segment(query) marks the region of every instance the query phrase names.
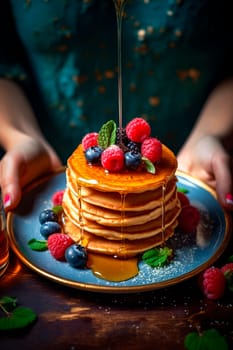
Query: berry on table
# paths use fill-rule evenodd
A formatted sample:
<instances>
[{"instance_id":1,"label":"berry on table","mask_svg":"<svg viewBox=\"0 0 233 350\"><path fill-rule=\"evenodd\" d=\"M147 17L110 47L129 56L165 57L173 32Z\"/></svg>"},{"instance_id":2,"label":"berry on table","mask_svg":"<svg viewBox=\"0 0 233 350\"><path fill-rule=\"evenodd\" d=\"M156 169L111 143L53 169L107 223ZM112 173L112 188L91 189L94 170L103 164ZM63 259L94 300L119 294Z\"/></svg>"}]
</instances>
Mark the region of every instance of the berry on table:
<instances>
[{"instance_id":1,"label":"berry on table","mask_svg":"<svg viewBox=\"0 0 233 350\"><path fill-rule=\"evenodd\" d=\"M141 146L141 150L142 156L148 159L153 163L157 162L161 157L162 153L162 145L160 141L156 138L151 137L147 137L143 142Z\"/></svg>"},{"instance_id":2,"label":"berry on table","mask_svg":"<svg viewBox=\"0 0 233 350\"><path fill-rule=\"evenodd\" d=\"M101 157L101 155L103 151L99 146L94 146L87 148L85 152L85 157L88 162L92 164L95 164L99 162Z\"/></svg>"},{"instance_id":3,"label":"berry on table","mask_svg":"<svg viewBox=\"0 0 233 350\"><path fill-rule=\"evenodd\" d=\"M61 231L61 226L57 222L51 221L47 221L41 225L40 230L41 235L45 238L47 238L53 233L60 233Z\"/></svg>"},{"instance_id":4,"label":"berry on table","mask_svg":"<svg viewBox=\"0 0 233 350\"><path fill-rule=\"evenodd\" d=\"M129 139L134 142L139 142L139 143L143 142L146 138L150 136L151 132L151 128L149 124L145 119L138 117L133 119L127 124L126 129L126 134Z\"/></svg>"},{"instance_id":5,"label":"berry on table","mask_svg":"<svg viewBox=\"0 0 233 350\"><path fill-rule=\"evenodd\" d=\"M224 294L226 285L226 280L223 273L219 268L212 266L204 271L204 273L200 275L200 281L199 279L201 289L208 299L216 300L221 298Z\"/></svg>"},{"instance_id":6,"label":"berry on table","mask_svg":"<svg viewBox=\"0 0 233 350\"><path fill-rule=\"evenodd\" d=\"M51 209L45 209L41 212L40 212L39 216L39 220L40 224L43 224L48 221L52 221L56 222L58 221L58 217L56 213Z\"/></svg>"},{"instance_id":7,"label":"berry on table","mask_svg":"<svg viewBox=\"0 0 233 350\"><path fill-rule=\"evenodd\" d=\"M65 260L65 250L75 242L66 234L62 233L52 233L48 238L48 248L51 254L55 259L60 260Z\"/></svg>"},{"instance_id":8,"label":"berry on table","mask_svg":"<svg viewBox=\"0 0 233 350\"><path fill-rule=\"evenodd\" d=\"M102 152L101 157L101 163L104 169L105 169L111 172L118 172L122 170L124 165L124 153L122 149L119 146L115 145L111 145Z\"/></svg>"},{"instance_id":9,"label":"berry on table","mask_svg":"<svg viewBox=\"0 0 233 350\"><path fill-rule=\"evenodd\" d=\"M92 132L87 134L83 137L82 142L82 146L84 151L85 151L89 148L91 147L98 146L98 133L94 132Z\"/></svg>"},{"instance_id":10,"label":"berry on table","mask_svg":"<svg viewBox=\"0 0 233 350\"><path fill-rule=\"evenodd\" d=\"M87 258L87 254L86 249L82 246L78 244L73 244L67 248L65 252L65 258L68 263L73 267L78 268L83 268L86 266Z\"/></svg>"}]
</instances>

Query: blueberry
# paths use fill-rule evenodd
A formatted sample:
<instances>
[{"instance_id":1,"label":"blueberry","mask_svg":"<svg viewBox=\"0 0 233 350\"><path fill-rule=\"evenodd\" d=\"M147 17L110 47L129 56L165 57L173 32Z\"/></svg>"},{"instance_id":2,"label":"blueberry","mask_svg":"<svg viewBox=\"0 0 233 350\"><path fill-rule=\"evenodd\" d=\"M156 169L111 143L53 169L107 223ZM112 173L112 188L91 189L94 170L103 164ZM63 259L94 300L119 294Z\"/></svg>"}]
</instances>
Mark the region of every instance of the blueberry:
<instances>
[{"instance_id":1,"label":"blueberry","mask_svg":"<svg viewBox=\"0 0 233 350\"><path fill-rule=\"evenodd\" d=\"M125 164L126 168L135 170L136 169L138 168L141 163L141 154L139 153L132 152L130 151L125 153Z\"/></svg>"},{"instance_id":2,"label":"blueberry","mask_svg":"<svg viewBox=\"0 0 233 350\"><path fill-rule=\"evenodd\" d=\"M44 223L43 223L40 228L40 232L42 236L46 238L53 233L57 233L61 232L61 226L56 222L52 221L48 221Z\"/></svg>"},{"instance_id":3,"label":"blueberry","mask_svg":"<svg viewBox=\"0 0 233 350\"><path fill-rule=\"evenodd\" d=\"M48 221L58 221L58 217L56 213L51 209L45 209L40 213L39 218L39 222L42 224Z\"/></svg>"},{"instance_id":4,"label":"blueberry","mask_svg":"<svg viewBox=\"0 0 233 350\"><path fill-rule=\"evenodd\" d=\"M94 147L89 147L85 152L85 157L88 162L92 164L98 163L100 160L101 155L103 150L98 146L92 146Z\"/></svg>"},{"instance_id":5,"label":"blueberry","mask_svg":"<svg viewBox=\"0 0 233 350\"><path fill-rule=\"evenodd\" d=\"M86 249L82 246L78 244L73 244L66 249L65 254L66 261L73 267L80 268L80 269L85 267L86 266L87 258L87 254Z\"/></svg>"}]
</instances>

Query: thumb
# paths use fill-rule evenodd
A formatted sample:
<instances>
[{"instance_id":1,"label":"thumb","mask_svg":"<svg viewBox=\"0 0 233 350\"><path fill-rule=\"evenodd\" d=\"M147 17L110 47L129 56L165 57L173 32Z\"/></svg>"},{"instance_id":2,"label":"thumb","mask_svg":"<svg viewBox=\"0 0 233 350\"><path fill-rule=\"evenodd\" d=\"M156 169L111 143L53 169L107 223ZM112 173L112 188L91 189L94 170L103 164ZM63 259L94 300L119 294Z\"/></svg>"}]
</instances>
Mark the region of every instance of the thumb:
<instances>
[{"instance_id":1,"label":"thumb","mask_svg":"<svg viewBox=\"0 0 233 350\"><path fill-rule=\"evenodd\" d=\"M232 160L230 156L223 150L221 150L221 151L217 153L214 159L213 164L213 170L216 181L216 191L218 199L222 206L230 210L233 210L233 192L232 169Z\"/></svg>"},{"instance_id":2,"label":"thumb","mask_svg":"<svg viewBox=\"0 0 233 350\"><path fill-rule=\"evenodd\" d=\"M22 170L22 162L18 159L8 154L3 157L0 163L0 183L4 207L6 211L8 211L16 207L20 200L22 195L20 181L19 183L21 168Z\"/></svg>"}]
</instances>

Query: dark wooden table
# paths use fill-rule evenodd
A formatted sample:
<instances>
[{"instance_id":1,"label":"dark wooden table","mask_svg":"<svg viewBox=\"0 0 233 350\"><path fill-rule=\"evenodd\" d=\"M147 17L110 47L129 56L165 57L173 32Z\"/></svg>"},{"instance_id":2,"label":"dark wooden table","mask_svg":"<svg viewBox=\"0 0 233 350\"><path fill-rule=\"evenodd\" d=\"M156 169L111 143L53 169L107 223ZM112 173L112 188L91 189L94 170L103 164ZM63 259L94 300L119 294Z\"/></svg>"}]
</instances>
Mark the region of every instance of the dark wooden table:
<instances>
[{"instance_id":1,"label":"dark wooden table","mask_svg":"<svg viewBox=\"0 0 233 350\"><path fill-rule=\"evenodd\" d=\"M43 349L65 349L69 350L94 349L135 349L174 349L184 349L184 338L189 332L214 328L226 337L230 349L233 349L233 294L226 296L220 301L211 301L205 298L199 289L196 276L178 285L159 290L137 294L122 295L94 293L70 288L46 279L27 268L11 252L11 259L9 267L6 273L0 280L0 296L16 296L20 305L31 307L39 315L36 323L26 330L17 332L0 332L0 350L17 349ZM221 259L225 259L224 255Z\"/></svg>"}]
</instances>

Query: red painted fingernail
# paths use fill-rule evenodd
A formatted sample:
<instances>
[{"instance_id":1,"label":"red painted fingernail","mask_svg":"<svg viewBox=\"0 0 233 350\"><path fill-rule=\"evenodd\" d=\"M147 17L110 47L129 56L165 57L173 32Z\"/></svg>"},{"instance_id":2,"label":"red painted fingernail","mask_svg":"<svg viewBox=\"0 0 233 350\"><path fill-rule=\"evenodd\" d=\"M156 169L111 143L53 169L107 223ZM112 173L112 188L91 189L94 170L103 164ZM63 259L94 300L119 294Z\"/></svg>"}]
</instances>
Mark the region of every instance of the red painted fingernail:
<instances>
[{"instance_id":1,"label":"red painted fingernail","mask_svg":"<svg viewBox=\"0 0 233 350\"><path fill-rule=\"evenodd\" d=\"M5 208L10 206L11 205L11 201L10 194L6 194L4 198L3 203Z\"/></svg>"},{"instance_id":2,"label":"red painted fingernail","mask_svg":"<svg viewBox=\"0 0 233 350\"><path fill-rule=\"evenodd\" d=\"M226 194L226 200L227 204L233 205L233 195L231 193L227 193L229 194Z\"/></svg>"}]
</instances>

